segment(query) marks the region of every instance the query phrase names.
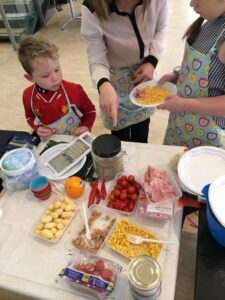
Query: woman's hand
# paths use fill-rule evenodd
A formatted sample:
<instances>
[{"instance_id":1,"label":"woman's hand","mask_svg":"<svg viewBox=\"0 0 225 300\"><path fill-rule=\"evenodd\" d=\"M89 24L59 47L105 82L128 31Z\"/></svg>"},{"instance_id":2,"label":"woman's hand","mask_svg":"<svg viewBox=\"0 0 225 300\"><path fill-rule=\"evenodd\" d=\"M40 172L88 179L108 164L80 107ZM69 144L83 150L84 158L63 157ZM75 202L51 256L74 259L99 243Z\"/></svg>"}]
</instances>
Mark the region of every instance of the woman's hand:
<instances>
[{"instance_id":1,"label":"woman's hand","mask_svg":"<svg viewBox=\"0 0 225 300\"><path fill-rule=\"evenodd\" d=\"M37 129L37 133L40 137L44 137L46 138L52 135L55 131L55 130L50 128L46 126L41 126Z\"/></svg>"},{"instance_id":2,"label":"woman's hand","mask_svg":"<svg viewBox=\"0 0 225 300\"><path fill-rule=\"evenodd\" d=\"M132 77L132 82L134 86L144 81L151 80L153 79L154 72L154 68L152 64L150 63L145 63L139 67L134 73Z\"/></svg>"},{"instance_id":3,"label":"woman's hand","mask_svg":"<svg viewBox=\"0 0 225 300\"><path fill-rule=\"evenodd\" d=\"M118 104L118 97L113 87L110 82L105 82L100 86L99 90L100 94L99 96L100 108L105 114L110 116L112 117L113 125L114 126L118 125L117 124Z\"/></svg>"},{"instance_id":4,"label":"woman's hand","mask_svg":"<svg viewBox=\"0 0 225 300\"><path fill-rule=\"evenodd\" d=\"M169 73L168 73L164 75L160 78L158 82L159 84L163 84L165 82L170 82L174 84L176 84L178 80L179 75L177 73L173 72Z\"/></svg>"},{"instance_id":5,"label":"woman's hand","mask_svg":"<svg viewBox=\"0 0 225 300\"><path fill-rule=\"evenodd\" d=\"M167 110L171 112L181 112L185 111L184 106L185 102L188 101L187 99L180 97L176 95L171 95L166 97L166 101L158 106L157 107L158 109Z\"/></svg>"}]
</instances>

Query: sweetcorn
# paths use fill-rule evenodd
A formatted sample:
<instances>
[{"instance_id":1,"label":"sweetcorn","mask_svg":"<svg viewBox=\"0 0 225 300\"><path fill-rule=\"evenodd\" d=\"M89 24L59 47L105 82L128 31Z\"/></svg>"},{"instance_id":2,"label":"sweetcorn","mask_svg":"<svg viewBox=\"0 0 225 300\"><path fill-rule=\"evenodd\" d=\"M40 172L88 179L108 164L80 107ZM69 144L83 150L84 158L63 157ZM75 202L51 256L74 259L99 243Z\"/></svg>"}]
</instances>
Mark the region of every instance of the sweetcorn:
<instances>
[{"instance_id":1,"label":"sweetcorn","mask_svg":"<svg viewBox=\"0 0 225 300\"><path fill-rule=\"evenodd\" d=\"M148 86L143 88L138 88L135 93L136 93L136 96L135 96L137 103L143 104L144 105L159 104L164 102L167 95L168 96L170 93L171 92L167 89L162 87L156 86L150 87L152 86Z\"/></svg>"},{"instance_id":2,"label":"sweetcorn","mask_svg":"<svg viewBox=\"0 0 225 300\"><path fill-rule=\"evenodd\" d=\"M148 231L145 230L132 223L132 222L126 219L121 219L117 224L109 239L108 240L108 244L110 247L124 255L130 259L134 258L141 255L147 255L152 257L156 259L159 255L163 244L151 243L143 243L138 245L131 243L127 240L127 234L131 234L141 236L146 238L157 239L157 237Z\"/></svg>"}]
</instances>

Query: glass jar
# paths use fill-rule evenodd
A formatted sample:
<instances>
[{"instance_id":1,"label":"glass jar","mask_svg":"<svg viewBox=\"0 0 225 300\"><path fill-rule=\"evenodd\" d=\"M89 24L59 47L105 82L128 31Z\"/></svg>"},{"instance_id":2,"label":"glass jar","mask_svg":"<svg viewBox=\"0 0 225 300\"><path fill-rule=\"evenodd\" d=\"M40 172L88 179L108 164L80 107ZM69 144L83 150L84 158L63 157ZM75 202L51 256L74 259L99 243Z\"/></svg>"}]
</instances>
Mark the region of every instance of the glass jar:
<instances>
[{"instance_id":1,"label":"glass jar","mask_svg":"<svg viewBox=\"0 0 225 300\"><path fill-rule=\"evenodd\" d=\"M109 134L103 134L94 139L92 145L92 149L91 154L92 152L93 163L95 171L99 178L106 181L114 178L116 174L123 171L123 154L121 150L121 142L116 136Z\"/></svg>"},{"instance_id":2,"label":"glass jar","mask_svg":"<svg viewBox=\"0 0 225 300\"><path fill-rule=\"evenodd\" d=\"M159 297L161 290L161 270L160 266L156 260L148 256L138 256L132 260L129 264L128 269L128 278L132 295L134 300L155 300Z\"/></svg>"}]
</instances>

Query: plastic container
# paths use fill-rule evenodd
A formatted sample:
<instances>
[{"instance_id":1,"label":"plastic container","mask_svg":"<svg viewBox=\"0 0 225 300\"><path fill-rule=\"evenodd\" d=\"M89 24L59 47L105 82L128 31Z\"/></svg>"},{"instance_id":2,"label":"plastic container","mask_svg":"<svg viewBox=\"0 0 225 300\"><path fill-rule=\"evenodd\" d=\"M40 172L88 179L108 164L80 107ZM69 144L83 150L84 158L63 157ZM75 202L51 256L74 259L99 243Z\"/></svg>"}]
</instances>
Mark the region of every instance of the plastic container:
<instances>
[{"instance_id":1,"label":"plastic container","mask_svg":"<svg viewBox=\"0 0 225 300\"><path fill-rule=\"evenodd\" d=\"M135 300L156 300L160 294L161 290L161 286L162 276L161 268L157 261L152 258L148 256L140 256L135 258L129 263L128 270L128 278L130 286L131 292Z\"/></svg>"},{"instance_id":2,"label":"plastic container","mask_svg":"<svg viewBox=\"0 0 225 300\"><path fill-rule=\"evenodd\" d=\"M151 229L144 226L140 226L134 222L127 218L119 218L113 227L106 241L106 245L111 249L119 253L123 256L130 260L138 256L142 255L146 255L151 256L156 259L158 259L160 255L163 244L152 243L148 243L134 244L127 240L127 234L132 234L141 236L154 239L162 239L164 238L154 233Z\"/></svg>"},{"instance_id":3,"label":"plastic container","mask_svg":"<svg viewBox=\"0 0 225 300\"><path fill-rule=\"evenodd\" d=\"M122 269L120 265L112 261L99 256L77 250L74 253L70 254L70 260L66 267L63 270L62 274L60 274L59 279L64 281L68 285L75 291L84 293L84 298L86 294L91 295L96 297L99 299L104 299L111 294L115 286L118 275Z\"/></svg>"},{"instance_id":4,"label":"plastic container","mask_svg":"<svg viewBox=\"0 0 225 300\"><path fill-rule=\"evenodd\" d=\"M140 192L141 186L139 178L136 173L133 172L129 170L128 170L121 173L117 174L111 184L109 189L109 193L107 199L107 207L114 210L119 213L125 215L129 216L133 214L134 214L135 211L137 206L139 194Z\"/></svg>"},{"instance_id":5,"label":"plastic container","mask_svg":"<svg viewBox=\"0 0 225 300\"><path fill-rule=\"evenodd\" d=\"M48 205L48 207L36 223L32 230L33 236L38 239L44 241L51 243L56 243L62 236L66 229L69 225L74 217L77 213L78 209L77 205L75 205L73 201L65 196L60 196L62 197L58 197Z\"/></svg>"},{"instance_id":6,"label":"plastic container","mask_svg":"<svg viewBox=\"0 0 225 300\"><path fill-rule=\"evenodd\" d=\"M32 151L26 148L21 148L12 150L4 154L0 162L0 169L1 169L5 185L8 190L20 190L29 188L29 183L32 178L38 175L38 169L36 159L33 154Z\"/></svg>"},{"instance_id":7,"label":"plastic container","mask_svg":"<svg viewBox=\"0 0 225 300\"><path fill-rule=\"evenodd\" d=\"M87 213L89 228L91 236L91 240L87 240L85 226L83 222L78 226L77 230L74 235L74 239L72 241L72 246L80 250L92 253L93 254L98 254L102 247L108 235L118 216L118 215L111 210L106 207L101 206L97 205L93 205L88 211Z\"/></svg>"},{"instance_id":8,"label":"plastic container","mask_svg":"<svg viewBox=\"0 0 225 300\"><path fill-rule=\"evenodd\" d=\"M174 195L170 196L170 193L168 193L168 196L165 196L167 192L167 190L163 195L161 200L159 199L156 201L153 200L150 196L147 191L144 183L143 184L143 188L146 196L149 202L152 203L157 203L157 204L168 201L175 201L179 199L182 195L182 192L173 175L169 168L164 165L160 165L156 166L149 166L160 172L165 172L165 182L168 183L169 187L171 187L173 191ZM142 169L143 175L143 182L146 181L144 179L145 173L147 170L147 167L146 170L143 170Z\"/></svg>"},{"instance_id":9,"label":"plastic container","mask_svg":"<svg viewBox=\"0 0 225 300\"><path fill-rule=\"evenodd\" d=\"M92 152L93 163L95 171L99 178L106 181L114 178L117 173L122 172L124 167L123 164L123 153L121 149L121 142L116 136L109 134L102 134L93 140L91 154Z\"/></svg>"}]
</instances>

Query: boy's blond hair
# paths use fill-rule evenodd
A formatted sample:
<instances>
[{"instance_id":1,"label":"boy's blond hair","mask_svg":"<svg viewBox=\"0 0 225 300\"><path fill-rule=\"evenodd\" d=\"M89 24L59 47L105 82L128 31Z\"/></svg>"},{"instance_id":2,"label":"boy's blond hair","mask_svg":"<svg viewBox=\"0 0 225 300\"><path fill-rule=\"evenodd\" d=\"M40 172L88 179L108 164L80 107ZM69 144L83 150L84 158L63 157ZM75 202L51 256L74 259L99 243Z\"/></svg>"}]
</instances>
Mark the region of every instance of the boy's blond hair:
<instances>
[{"instance_id":1,"label":"boy's blond hair","mask_svg":"<svg viewBox=\"0 0 225 300\"><path fill-rule=\"evenodd\" d=\"M36 58L39 57L46 57L53 58L53 59L58 57L58 49L56 45L52 43L44 36L40 34L36 34L32 35L25 35L21 37L21 39L18 51L18 58L24 69L27 73L31 75L33 71L31 62Z\"/></svg>"}]
</instances>

